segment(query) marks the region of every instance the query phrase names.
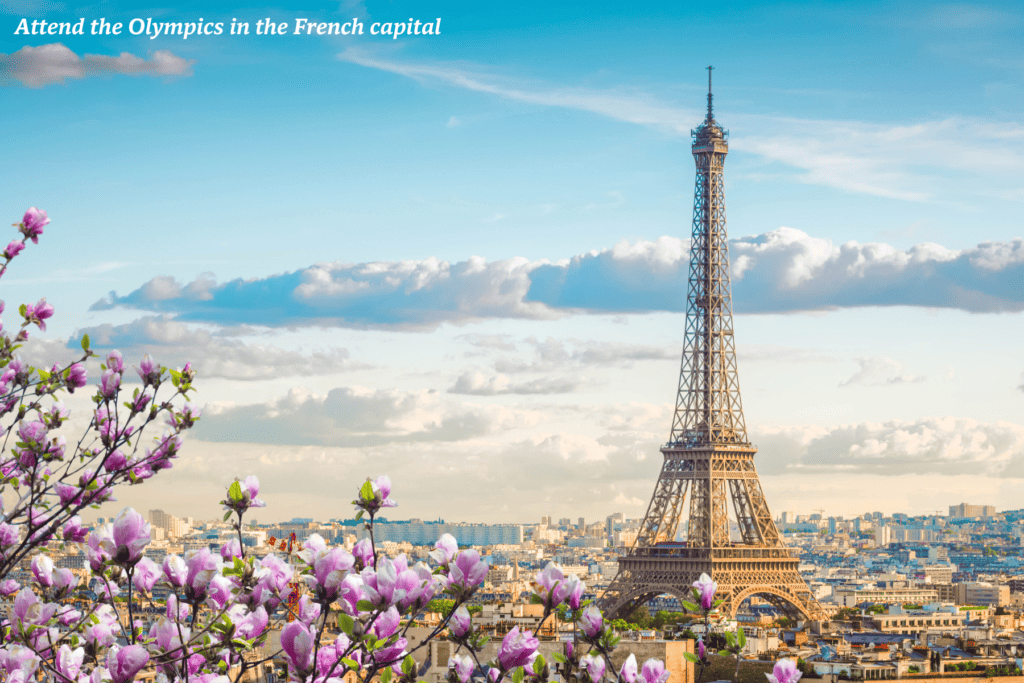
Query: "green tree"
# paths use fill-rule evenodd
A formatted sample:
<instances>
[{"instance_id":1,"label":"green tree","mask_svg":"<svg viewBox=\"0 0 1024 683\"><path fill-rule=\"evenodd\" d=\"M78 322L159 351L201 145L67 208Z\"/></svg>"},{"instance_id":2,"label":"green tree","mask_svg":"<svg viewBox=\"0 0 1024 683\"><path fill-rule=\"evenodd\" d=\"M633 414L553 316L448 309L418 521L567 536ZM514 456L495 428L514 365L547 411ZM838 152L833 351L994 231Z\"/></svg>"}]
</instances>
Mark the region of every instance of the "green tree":
<instances>
[{"instance_id":1,"label":"green tree","mask_svg":"<svg viewBox=\"0 0 1024 683\"><path fill-rule=\"evenodd\" d=\"M645 629L651 628L653 624L653 620L646 605L639 605L630 611L625 620L642 628Z\"/></svg>"}]
</instances>

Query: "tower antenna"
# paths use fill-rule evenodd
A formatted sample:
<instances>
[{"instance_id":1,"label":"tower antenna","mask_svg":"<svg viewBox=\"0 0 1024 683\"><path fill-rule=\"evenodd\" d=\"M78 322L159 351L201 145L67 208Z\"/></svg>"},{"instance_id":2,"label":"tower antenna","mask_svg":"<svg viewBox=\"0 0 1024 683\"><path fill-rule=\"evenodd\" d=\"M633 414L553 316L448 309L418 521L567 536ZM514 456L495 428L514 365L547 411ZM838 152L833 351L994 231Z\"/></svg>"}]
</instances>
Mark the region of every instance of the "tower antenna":
<instances>
[{"instance_id":1,"label":"tower antenna","mask_svg":"<svg viewBox=\"0 0 1024 683\"><path fill-rule=\"evenodd\" d=\"M713 121L713 113L712 102L713 98L712 91L712 74L713 66L710 65L706 67L708 71L708 102L707 121Z\"/></svg>"}]
</instances>

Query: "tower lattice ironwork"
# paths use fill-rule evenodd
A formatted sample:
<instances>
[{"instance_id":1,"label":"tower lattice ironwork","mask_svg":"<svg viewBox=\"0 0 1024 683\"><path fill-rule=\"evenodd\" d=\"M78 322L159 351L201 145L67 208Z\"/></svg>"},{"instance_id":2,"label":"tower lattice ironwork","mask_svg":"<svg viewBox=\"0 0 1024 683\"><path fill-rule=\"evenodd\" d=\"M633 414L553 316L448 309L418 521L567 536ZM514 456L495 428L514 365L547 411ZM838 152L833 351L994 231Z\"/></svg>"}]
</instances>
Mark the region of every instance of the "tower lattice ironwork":
<instances>
[{"instance_id":1,"label":"tower lattice ironwork","mask_svg":"<svg viewBox=\"0 0 1024 683\"><path fill-rule=\"evenodd\" d=\"M704 572L718 582L718 597L724 599L721 610L732 617L745 599L758 595L789 615L805 619L826 619L825 613L798 572L798 559L782 542L763 495L753 458L757 449L748 440L741 403L735 352L722 165L728 150L728 133L714 120L709 66L707 117L691 134L696 176L685 334L676 406L668 443L661 450L665 460L649 506L629 554L619 559L619 571L600 601L608 614L624 616L634 608L663 593L689 600L690 585ZM676 540L688 492L690 501L686 542ZM730 499L740 539L730 538Z\"/></svg>"}]
</instances>

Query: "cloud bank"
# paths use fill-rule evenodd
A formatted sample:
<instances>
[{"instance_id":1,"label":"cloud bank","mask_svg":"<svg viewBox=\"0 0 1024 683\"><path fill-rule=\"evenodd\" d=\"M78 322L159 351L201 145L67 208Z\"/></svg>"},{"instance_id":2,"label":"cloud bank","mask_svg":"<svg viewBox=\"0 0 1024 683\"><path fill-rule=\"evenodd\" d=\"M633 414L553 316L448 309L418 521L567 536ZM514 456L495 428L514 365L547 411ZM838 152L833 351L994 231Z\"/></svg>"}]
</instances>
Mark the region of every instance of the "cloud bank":
<instances>
[{"instance_id":1,"label":"cloud bank","mask_svg":"<svg viewBox=\"0 0 1024 683\"><path fill-rule=\"evenodd\" d=\"M318 326L363 329L431 330L445 323L462 324L485 319L550 319L577 313L639 313L686 310L689 241L663 236L656 241L622 242L614 247L556 263L518 258L490 263L478 256L455 264L434 259L354 264L322 263L298 271L256 279L217 283L210 273L184 285L167 276L156 277L128 295L111 294L91 307L91 311L123 307L178 315L183 320L282 327ZM957 309L977 313L1024 311L1024 239L982 243L973 248L956 251L926 242L904 251L886 244L848 242L838 246L789 227L730 241L734 310L738 313L783 313L871 306L915 306Z\"/></svg>"},{"instance_id":2,"label":"cloud bank","mask_svg":"<svg viewBox=\"0 0 1024 683\"><path fill-rule=\"evenodd\" d=\"M93 349L98 351L118 349L130 363L148 352L158 362L167 366L180 367L189 361L201 376L253 381L293 376L314 376L367 368L371 366L350 359L348 350L343 348L316 350L306 353L263 344L252 344L198 327L192 327L165 316L146 316L130 323L119 325L104 324L79 330L68 340L67 349L78 349L82 334L89 334Z\"/></svg>"},{"instance_id":3,"label":"cloud bank","mask_svg":"<svg viewBox=\"0 0 1024 683\"><path fill-rule=\"evenodd\" d=\"M82 79L88 76L117 74L136 76L159 76L170 77L191 76L195 60L183 59L166 50L157 50L146 60L125 52L116 57L87 54L81 57L61 43L52 43L35 47L27 46L11 54L0 54L0 84L16 81L29 88L39 88L54 84L63 84L69 79Z\"/></svg>"}]
</instances>

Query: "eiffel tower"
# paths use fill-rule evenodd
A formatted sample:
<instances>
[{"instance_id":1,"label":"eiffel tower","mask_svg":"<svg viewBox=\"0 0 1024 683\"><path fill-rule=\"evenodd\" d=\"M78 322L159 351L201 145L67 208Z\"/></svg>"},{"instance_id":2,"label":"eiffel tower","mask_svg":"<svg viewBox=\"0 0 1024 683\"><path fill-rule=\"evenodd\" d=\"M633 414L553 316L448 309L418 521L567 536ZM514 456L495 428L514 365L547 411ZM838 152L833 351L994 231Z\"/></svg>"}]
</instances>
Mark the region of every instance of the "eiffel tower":
<instances>
[{"instance_id":1,"label":"eiffel tower","mask_svg":"<svg viewBox=\"0 0 1024 683\"><path fill-rule=\"evenodd\" d=\"M742 409L735 352L722 165L728 150L728 133L713 119L710 65L706 119L691 133L696 175L685 336L677 400L669 441L661 450L665 460L655 490L634 544L626 556L619 558L619 571L601 599L601 606L610 616L623 616L658 595L667 594L690 600L690 586L704 572L718 583L717 597L725 599L720 609L732 618L742 602L753 595L766 600L782 612L798 619L827 619L825 613L798 572L798 559L782 542L763 495L753 459L757 449L748 441ZM689 491L689 518L687 542L675 542ZM731 541L728 508L730 498L742 539Z\"/></svg>"}]
</instances>

